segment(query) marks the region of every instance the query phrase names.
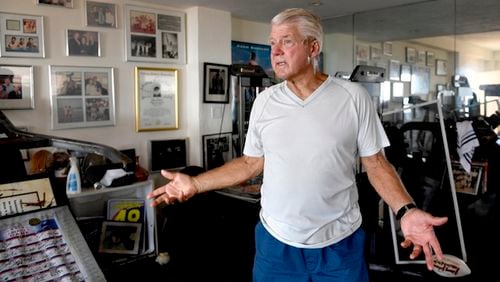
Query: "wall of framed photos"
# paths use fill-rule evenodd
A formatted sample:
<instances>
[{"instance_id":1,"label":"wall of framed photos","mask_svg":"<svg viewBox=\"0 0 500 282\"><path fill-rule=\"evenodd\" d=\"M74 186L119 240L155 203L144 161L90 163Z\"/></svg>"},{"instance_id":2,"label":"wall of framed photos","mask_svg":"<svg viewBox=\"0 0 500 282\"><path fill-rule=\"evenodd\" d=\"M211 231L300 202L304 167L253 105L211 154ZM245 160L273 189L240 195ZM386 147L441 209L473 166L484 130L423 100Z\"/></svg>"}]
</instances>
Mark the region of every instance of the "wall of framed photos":
<instances>
[{"instance_id":1,"label":"wall of framed photos","mask_svg":"<svg viewBox=\"0 0 500 282\"><path fill-rule=\"evenodd\" d=\"M202 166L202 135L217 132L223 118L224 131L230 130L230 114L227 110L224 117L212 116L213 108L219 109L222 105L203 105L202 101L203 75L202 62L207 61L230 65L231 56L230 45L221 43L231 41L231 15L227 12L197 7L181 10L165 6L146 3L142 1L74 0L68 7L42 4L32 1L7 0L2 2L2 13L16 15L20 24L18 33L24 37L22 19L43 21L43 35L36 33L40 41L44 42L44 49L39 48L35 55L27 56L10 56L16 49L5 50L1 55L2 65L16 65L33 67L33 107L1 109L16 126L23 127L32 132L76 139L111 145L118 149L134 148L141 161L142 167L149 167L148 142L152 140L188 138L189 164ZM57 91L51 88L51 68L67 67L72 68L102 68L113 73L112 81L106 81L113 84L114 122L87 122L86 117L91 118L91 113L83 116L75 127L65 123L63 119L52 120L54 103ZM141 131L136 130L136 101L137 91L135 73L136 67L171 69L177 71L177 110L178 126L168 126L163 130ZM132 10L144 14L157 13L163 15L159 18L157 34L148 30L126 29L125 24L132 24L124 14ZM156 59L145 49L132 54L132 49L141 37L154 37L158 41ZM93 37L96 45L94 49L74 48L71 42L76 32L81 37ZM179 53L162 51L162 43L172 39L183 40L177 44L184 51ZM96 18L91 14L98 10L109 11L111 15ZM83 101L92 101L85 98L87 87L82 85ZM15 22L10 21L10 28L16 28ZM131 41L126 43L126 38L132 35ZM84 83L83 77L79 85ZM83 102L83 109L87 105Z\"/></svg>"}]
</instances>

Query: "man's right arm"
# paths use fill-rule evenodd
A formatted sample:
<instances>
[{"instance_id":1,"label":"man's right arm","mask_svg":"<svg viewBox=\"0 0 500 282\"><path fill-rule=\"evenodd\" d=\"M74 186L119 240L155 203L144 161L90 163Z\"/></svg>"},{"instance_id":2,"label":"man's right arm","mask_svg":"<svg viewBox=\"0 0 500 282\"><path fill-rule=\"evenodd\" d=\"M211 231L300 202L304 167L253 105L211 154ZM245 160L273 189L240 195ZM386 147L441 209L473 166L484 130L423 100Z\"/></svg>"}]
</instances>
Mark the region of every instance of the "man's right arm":
<instances>
[{"instance_id":1,"label":"man's right arm","mask_svg":"<svg viewBox=\"0 0 500 282\"><path fill-rule=\"evenodd\" d=\"M227 163L222 166L212 169L193 178L198 190L198 193L203 192L220 189L237 185L260 174L263 169L264 161L264 157L256 157L242 156Z\"/></svg>"},{"instance_id":2,"label":"man's right arm","mask_svg":"<svg viewBox=\"0 0 500 282\"><path fill-rule=\"evenodd\" d=\"M233 160L221 166L203 173L197 176L193 177L177 172L162 171L161 174L170 181L165 185L157 188L146 197L153 200L149 205L155 206L163 202L170 204L177 201L182 202L199 193L220 189L237 185L261 173L263 169L264 157L252 157L244 156Z\"/></svg>"}]
</instances>

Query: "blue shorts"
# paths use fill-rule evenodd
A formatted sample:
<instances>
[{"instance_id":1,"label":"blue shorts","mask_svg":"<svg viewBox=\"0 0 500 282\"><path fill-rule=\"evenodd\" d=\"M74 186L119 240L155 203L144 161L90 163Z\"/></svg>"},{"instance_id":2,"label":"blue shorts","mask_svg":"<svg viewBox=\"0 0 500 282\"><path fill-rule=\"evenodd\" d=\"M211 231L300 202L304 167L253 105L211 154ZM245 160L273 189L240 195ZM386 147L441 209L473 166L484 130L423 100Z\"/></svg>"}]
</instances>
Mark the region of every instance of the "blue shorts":
<instances>
[{"instance_id":1,"label":"blue shorts","mask_svg":"<svg viewBox=\"0 0 500 282\"><path fill-rule=\"evenodd\" d=\"M335 281L350 282L367 282L369 279L368 272L364 256L365 235L364 231L360 228L351 235L339 242L323 248L308 249L304 248L298 248L287 245L274 238L263 226L260 221L255 228L256 252L253 271L253 282L278 282L282 281L287 282Z\"/></svg>"}]
</instances>

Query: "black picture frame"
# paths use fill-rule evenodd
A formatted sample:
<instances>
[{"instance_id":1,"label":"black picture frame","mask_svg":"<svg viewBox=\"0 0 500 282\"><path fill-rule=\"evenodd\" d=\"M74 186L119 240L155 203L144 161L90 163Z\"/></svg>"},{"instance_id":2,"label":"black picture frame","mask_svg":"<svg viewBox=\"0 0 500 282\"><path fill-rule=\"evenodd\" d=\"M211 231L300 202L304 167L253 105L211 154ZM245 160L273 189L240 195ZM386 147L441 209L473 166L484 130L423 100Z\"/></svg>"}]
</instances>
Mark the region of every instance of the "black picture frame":
<instances>
[{"instance_id":1,"label":"black picture frame","mask_svg":"<svg viewBox=\"0 0 500 282\"><path fill-rule=\"evenodd\" d=\"M225 133L209 134L202 136L203 146L203 165L206 170L209 170L216 167L219 167L233 158L232 132L223 132Z\"/></svg>"},{"instance_id":2,"label":"black picture frame","mask_svg":"<svg viewBox=\"0 0 500 282\"><path fill-rule=\"evenodd\" d=\"M203 103L229 103L229 66L227 65L214 63L204 62L204 88Z\"/></svg>"},{"instance_id":3,"label":"black picture frame","mask_svg":"<svg viewBox=\"0 0 500 282\"><path fill-rule=\"evenodd\" d=\"M188 162L188 150L187 139L170 139L168 140L150 140L149 147L150 171L157 172L163 169L181 169L187 166Z\"/></svg>"}]
</instances>

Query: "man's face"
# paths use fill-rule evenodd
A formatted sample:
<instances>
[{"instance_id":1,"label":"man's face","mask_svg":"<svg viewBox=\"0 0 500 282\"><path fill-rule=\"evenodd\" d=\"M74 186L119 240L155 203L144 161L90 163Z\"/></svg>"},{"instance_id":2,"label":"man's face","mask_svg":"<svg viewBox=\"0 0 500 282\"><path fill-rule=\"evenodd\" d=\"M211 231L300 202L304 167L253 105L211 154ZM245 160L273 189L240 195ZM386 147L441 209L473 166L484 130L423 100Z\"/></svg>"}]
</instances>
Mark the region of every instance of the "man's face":
<instances>
[{"instance_id":1,"label":"man's face","mask_svg":"<svg viewBox=\"0 0 500 282\"><path fill-rule=\"evenodd\" d=\"M271 47L271 61L273 69L278 78L289 80L304 72L308 65L307 60L308 55L307 45L295 25L287 24L281 25L273 25L269 39Z\"/></svg>"}]
</instances>

